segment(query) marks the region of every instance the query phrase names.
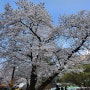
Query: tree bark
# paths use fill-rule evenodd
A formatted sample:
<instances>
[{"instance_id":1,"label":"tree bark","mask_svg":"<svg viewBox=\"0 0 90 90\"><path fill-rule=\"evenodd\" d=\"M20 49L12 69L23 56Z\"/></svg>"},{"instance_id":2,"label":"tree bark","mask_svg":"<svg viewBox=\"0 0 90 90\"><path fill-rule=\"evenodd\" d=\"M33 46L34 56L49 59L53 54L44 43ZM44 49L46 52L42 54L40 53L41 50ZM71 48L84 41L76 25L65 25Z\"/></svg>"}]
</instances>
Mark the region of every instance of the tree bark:
<instances>
[{"instance_id":1,"label":"tree bark","mask_svg":"<svg viewBox=\"0 0 90 90\"><path fill-rule=\"evenodd\" d=\"M30 85L28 90L35 90L35 88L37 80L37 74L35 73L36 71L36 66L34 65L32 65L31 77L30 81Z\"/></svg>"},{"instance_id":2,"label":"tree bark","mask_svg":"<svg viewBox=\"0 0 90 90\"><path fill-rule=\"evenodd\" d=\"M56 72L48 78L47 77L46 81L45 81L35 90L41 90L45 89L46 86L51 83L56 76L58 76L58 75L60 72L61 71L64 69L63 67L59 69L58 68L58 72Z\"/></svg>"},{"instance_id":3,"label":"tree bark","mask_svg":"<svg viewBox=\"0 0 90 90\"><path fill-rule=\"evenodd\" d=\"M52 82L52 80L60 73L56 73L51 76L44 82L35 90L41 90L45 89L45 88L48 84Z\"/></svg>"}]
</instances>

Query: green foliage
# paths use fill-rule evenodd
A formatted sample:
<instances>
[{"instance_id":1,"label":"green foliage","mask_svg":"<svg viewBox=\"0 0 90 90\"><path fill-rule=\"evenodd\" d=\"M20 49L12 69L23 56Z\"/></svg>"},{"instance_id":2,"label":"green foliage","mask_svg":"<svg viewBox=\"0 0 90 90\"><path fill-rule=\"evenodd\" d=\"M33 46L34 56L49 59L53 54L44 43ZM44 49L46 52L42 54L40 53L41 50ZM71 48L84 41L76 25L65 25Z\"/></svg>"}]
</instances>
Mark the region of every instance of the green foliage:
<instances>
[{"instance_id":1,"label":"green foliage","mask_svg":"<svg viewBox=\"0 0 90 90\"><path fill-rule=\"evenodd\" d=\"M61 82L61 78L59 76L55 78L55 80L57 83Z\"/></svg>"},{"instance_id":2,"label":"green foliage","mask_svg":"<svg viewBox=\"0 0 90 90\"><path fill-rule=\"evenodd\" d=\"M84 86L90 86L90 64L86 65L83 65L84 71L85 72L77 73L73 72L67 73L62 77L62 81L66 83L66 82L69 83L75 84L79 86L83 85Z\"/></svg>"},{"instance_id":3,"label":"green foliage","mask_svg":"<svg viewBox=\"0 0 90 90\"><path fill-rule=\"evenodd\" d=\"M87 64L83 65L84 70L85 68L84 72L86 72L90 73L90 64Z\"/></svg>"}]
</instances>

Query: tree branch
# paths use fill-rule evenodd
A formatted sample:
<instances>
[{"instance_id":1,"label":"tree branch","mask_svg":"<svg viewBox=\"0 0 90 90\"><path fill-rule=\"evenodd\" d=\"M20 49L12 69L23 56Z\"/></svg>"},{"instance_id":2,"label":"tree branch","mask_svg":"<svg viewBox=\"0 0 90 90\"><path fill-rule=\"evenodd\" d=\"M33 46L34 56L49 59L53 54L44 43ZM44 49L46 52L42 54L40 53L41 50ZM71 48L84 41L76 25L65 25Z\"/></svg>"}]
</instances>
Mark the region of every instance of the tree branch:
<instances>
[{"instance_id":1,"label":"tree branch","mask_svg":"<svg viewBox=\"0 0 90 90\"><path fill-rule=\"evenodd\" d=\"M33 31L31 27L27 25L20 20L21 23L25 26L30 29L33 34L37 37L40 42L41 42L41 38Z\"/></svg>"},{"instance_id":2,"label":"tree branch","mask_svg":"<svg viewBox=\"0 0 90 90\"><path fill-rule=\"evenodd\" d=\"M46 81L41 84L36 90L44 90L47 85L52 82L53 79L57 76L59 75L57 74L61 73L59 71L62 71L64 68L60 68L60 70L59 68L57 73L56 71L55 73L48 78L47 77Z\"/></svg>"},{"instance_id":3,"label":"tree branch","mask_svg":"<svg viewBox=\"0 0 90 90\"><path fill-rule=\"evenodd\" d=\"M79 49L80 51L80 49L86 41L87 37L88 39L89 34L87 32L86 35L82 40L82 41L78 47L73 50L71 54L70 53L67 59L70 59L74 53L76 53Z\"/></svg>"}]
</instances>

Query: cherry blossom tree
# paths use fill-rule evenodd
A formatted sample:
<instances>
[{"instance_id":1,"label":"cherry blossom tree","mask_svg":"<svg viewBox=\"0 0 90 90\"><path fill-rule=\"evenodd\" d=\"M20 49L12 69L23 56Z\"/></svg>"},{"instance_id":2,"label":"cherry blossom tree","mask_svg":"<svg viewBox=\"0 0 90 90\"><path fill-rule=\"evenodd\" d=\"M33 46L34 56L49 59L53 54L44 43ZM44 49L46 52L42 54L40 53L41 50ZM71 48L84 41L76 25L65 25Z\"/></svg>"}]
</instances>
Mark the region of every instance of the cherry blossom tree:
<instances>
[{"instance_id":1,"label":"cherry blossom tree","mask_svg":"<svg viewBox=\"0 0 90 90\"><path fill-rule=\"evenodd\" d=\"M0 36L1 40L0 47L0 57L8 63L8 67L12 66L13 64L16 68L17 66L15 76L18 77L22 77L26 79L29 84L27 90L43 90L58 74L62 75L66 70L74 65L83 64L82 60L76 57L82 54L79 54L85 50L89 50L90 48L90 25L89 21L90 17L90 13L82 11L80 12L76 15L65 16L60 16L59 19L59 25L55 27L54 27L51 16L48 13L45 9L44 4L44 3L35 4L31 2L28 2L28 0L18 0L16 3L17 7L18 8L14 9L8 4L6 4L4 13L0 14ZM39 80L43 77L45 77L45 81L42 82L38 85ZM65 40L65 43L60 43L63 42L59 40ZM68 47L63 46L66 44Z\"/></svg>"},{"instance_id":2,"label":"cherry blossom tree","mask_svg":"<svg viewBox=\"0 0 90 90\"><path fill-rule=\"evenodd\" d=\"M52 21L51 17L45 9L43 3L36 5L33 3L26 0L21 0L15 3L18 5L18 9L14 10L12 8L9 4L6 5L4 14L1 14L0 18L1 18L0 24L1 28L1 35L2 40L1 47L1 57L5 58L9 65L12 64L16 65L18 67L18 71L21 67L19 68L19 65L22 66L22 63L26 64L24 63L28 62L30 64L30 68L29 72L27 70L26 72L29 73L30 76L29 78L30 80L30 89L35 90L36 83L38 78L39 78L44 75L47 76L49 75L48 71L52 71L52 73L55 66L56 65L49 65L50 61L52 63L51 55L48 55L53 53L51 53L52 49L51 51L50 49L48 53L48 49L53 48L55 47L54 42L49 42L49 36L50 32L54 29L52 25ZM22 72L25 68L23 66ZM51 46L52 44L52 48ZM21 61L21 65L20 63Z\"/></svg>"}]
</instances>

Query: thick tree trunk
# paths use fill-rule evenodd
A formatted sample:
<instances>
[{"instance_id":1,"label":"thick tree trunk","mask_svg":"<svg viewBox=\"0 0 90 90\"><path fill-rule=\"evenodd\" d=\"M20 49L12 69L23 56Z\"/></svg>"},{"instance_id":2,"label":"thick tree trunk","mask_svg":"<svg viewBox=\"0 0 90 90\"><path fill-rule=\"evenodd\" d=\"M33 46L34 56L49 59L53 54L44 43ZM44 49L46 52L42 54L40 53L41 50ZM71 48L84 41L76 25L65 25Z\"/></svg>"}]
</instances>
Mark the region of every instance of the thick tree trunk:
<instances>
[{"instance_id":1,"label":"thick tree trunk","mask_svg":"<svg viewBox=\"0 0 90 90\"><path fill-rule=\"evenodd\" d=\"M56 76L58 76L58 75L60 72L61 71L65 68L63 67L59 69L58 68L58 72L56 72L48 78L47 79L47 80L42 83L36 90L44 90L47 85L51 83Z\"/></svg>"},{"instance_id":2,"label":"thick tree trunk","mask_svg":"<svg viewBox=\"0 0 90 90\"><path fill-rule=\"evenodd\" d=\"M31 77L29 89L27 90L35 90L35 88L37 80L37 74L35 73L36 71L36 66L34 65L32 65Z\"/></svg>"},{"instance_id":3,"label":"thick tree trunk","mask_svg":"<svg viewBox=\"0 0 90 90\"><path fill-rule=\"evenodd\" d=\"M44 82L35 90L41 90L45 89L45 88L48 84L52 82L52 81L59 73L60 72L56 73L51 76Z\"/></svg>"}]
</instances>

